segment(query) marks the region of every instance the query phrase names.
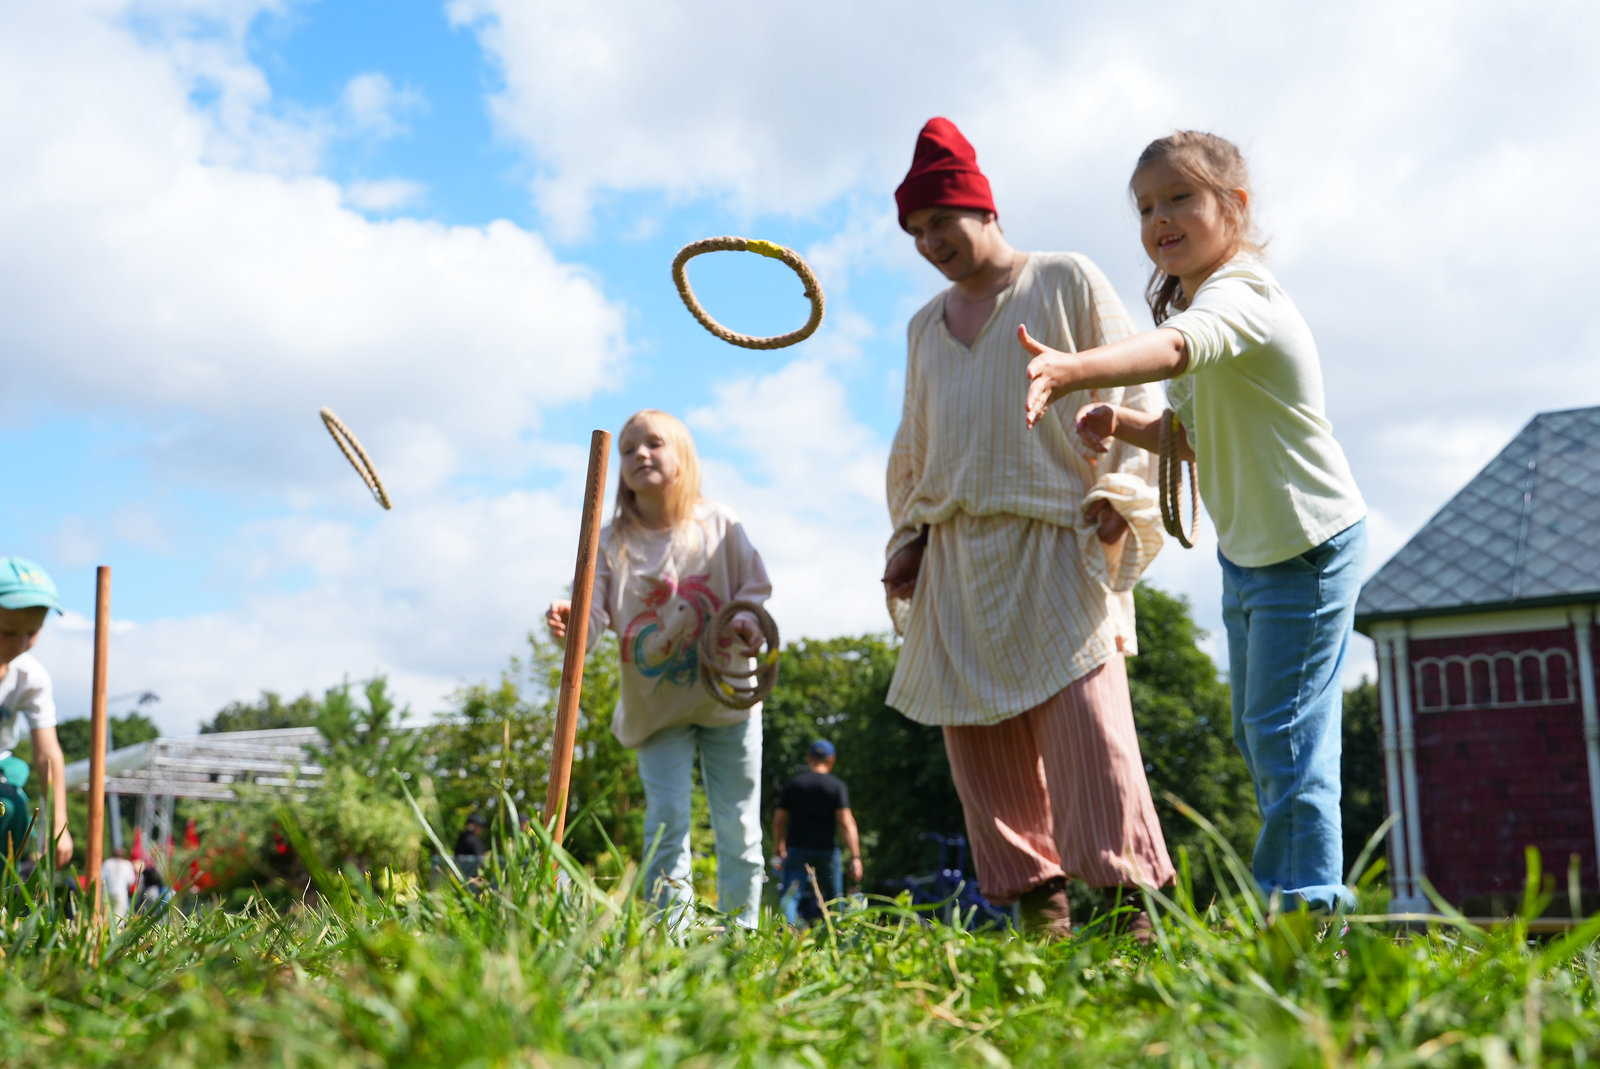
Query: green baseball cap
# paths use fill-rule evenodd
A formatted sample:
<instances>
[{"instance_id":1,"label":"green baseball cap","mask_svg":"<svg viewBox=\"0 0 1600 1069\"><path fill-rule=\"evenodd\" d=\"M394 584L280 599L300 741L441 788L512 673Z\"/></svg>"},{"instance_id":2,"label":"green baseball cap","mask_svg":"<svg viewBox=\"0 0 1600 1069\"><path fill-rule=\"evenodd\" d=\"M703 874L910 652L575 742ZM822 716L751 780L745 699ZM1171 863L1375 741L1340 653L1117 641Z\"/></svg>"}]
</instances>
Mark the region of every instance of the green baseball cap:
<instances>
[{"instance_id":1,"label":"green baseball cap","mask_svg":"<svg viewBox=\"0 0 1600 1069\"><path fill-rule=\"evenodd\" d=\"M44 607L60 612L57 588L45 570L35 562L16 556L0 558L0 608L17 609Z\"/></svg>"}]
</instances>

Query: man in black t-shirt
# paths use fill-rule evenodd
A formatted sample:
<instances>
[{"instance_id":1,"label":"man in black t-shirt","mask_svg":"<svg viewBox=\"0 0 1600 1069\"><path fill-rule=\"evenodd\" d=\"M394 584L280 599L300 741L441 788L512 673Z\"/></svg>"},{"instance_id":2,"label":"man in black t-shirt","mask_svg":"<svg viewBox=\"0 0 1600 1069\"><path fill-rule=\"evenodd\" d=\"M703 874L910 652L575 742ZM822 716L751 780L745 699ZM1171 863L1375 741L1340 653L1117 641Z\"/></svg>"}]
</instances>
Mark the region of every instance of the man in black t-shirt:
<instances>
[{"instance_id":1,"label":"man in black t-shirt","mask_svg":"<svg viewBox=\"0 0 1600 1069\"><path fill-rule=\"evenodd\" d=\"M843 896L843 872L834 829L841 831L849 854L849 879L856 886L863 876L858 829L851 811L847 786L831 773L836 757L834 746L827 739L814 741L807 755L807 770L792 777L783 787L773 821L773 835L776 853L782 867L779 895L791 925L803 917L808 924L822 917L808 868L814 872L816 886L832 900ZM799 895L791 896L786 892L797 883Z\"/></svg>"}]
</instances>

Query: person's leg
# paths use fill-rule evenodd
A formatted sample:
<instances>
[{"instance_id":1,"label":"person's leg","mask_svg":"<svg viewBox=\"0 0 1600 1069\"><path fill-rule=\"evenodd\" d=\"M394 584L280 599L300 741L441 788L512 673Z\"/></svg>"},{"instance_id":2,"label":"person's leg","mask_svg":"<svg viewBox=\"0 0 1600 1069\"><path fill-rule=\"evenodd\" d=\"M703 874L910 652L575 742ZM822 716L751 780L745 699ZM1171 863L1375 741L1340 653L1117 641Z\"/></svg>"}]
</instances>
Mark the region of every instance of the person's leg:
<instances>
[{"instance_id":1,"label":"person's leg","mask_svg":"<svg viewBox=\"0 0 1600 1069\"><path fill-rule=\"evenodd\" d=\"M826 863L829 867L828 880L823 882L819 873L819 884L831 892L832 900L838 900L844 897L844 885L842 855L840 848L836 847L828 853Z\"/></svg>"},{"instance_id":2,"label":"person's leg","mask_svg":"<svg viewBox=\"0 0 1600 1069\"><path fill-rule=\"evenodd\" d=\"M761 885L765 879L759 806L762 742L761 719L757 713L740 723L726 726L697 728L701 757L701 768L716 845L718 879L719 909L745 928L758 926Z\"/></svg>"},{"instance_id":3,"label":"person's leg","mask_svg":"<svg viewBox=\"0 0 1600 1069\"><path fill-rule=\"evenodd\" d=\"M803 902L807 893L804 862L795 849L790 847L783 861L780 877L779 899L780 907L787 922L792 926L799 924Z\"/></svg>"},{"instance_id":4,"label":"person's leg","mask_svg":"<svg viewBox=\"0 0 1600 1069\"><path fill-rule=\"evenodd\" d=\"M943 732L953 780L960 798L981 893L990 903L1009 905L1034 888L1063 876L1054 840L1050 808L1041 759L1027 718L1021 715L991 726L945 726Z\"/></svg>"},{"instance_id":5,"label":"person's leg","mask_svg":"<svg viewBox=\"0 0 1600 1069\"><path fill-rule=\"evenodd\" d=\"M797 918L812 923L821 918L821 899L816 892L819 887L826 899L830 881L828 866L831 852L791 846L786 857L784 869L785 886L792 880L796 886L792 922Z\"/></svg>"},{"instance_id":6,"label":"person's leg","mask_svg":"<svg viewBox=\"0 0 1600 1069\"><path fill-rule=\"evenodd\" d=\"M1096 887L1167 886L1175 877L1148 784L1134 724L1124 659L1119 655L1026 714L1033 727L1044 764L1058 852L1064 872Z\"/></svg>"},{"instance_id":7,"label":"person's leg","mask_svg":"<svg viewBox=\"0 0 1600 1069\"><path fill-rule=\"evenodd\" d=\"M671 903L689 904L693 899L690 846L692 779L695 748L693 727L681 726L659 730L644 741L637 749L638 768L646 799L644 838L646 857L643 887L647 900L664 907Z\"/></svg>"},{"instance_id":8,"label":"person's leg","mask_svg":"<svg viewBox=\"0 0 1600 1069\"><path fill-rule=\"evenodd\" d=\"M1302 903L1323 911L1347 906L1352 902L1344 883L1340 805L1342 674L1365 557L1365 525L1362 521L1306 553L1283 563L1257 568L1227 567L1224 584L1238 604L1230 628L1230 652L1239 644L1233 633L1237 627L1245 650L1243 669L1230 667L1236 693L1243 689L1243 702L1235 700L1235 732L1254 778L1263 825L1252 862L1253 875L1266 893L1280 889L1287 907Z\"/></svg>"}]
</instances>

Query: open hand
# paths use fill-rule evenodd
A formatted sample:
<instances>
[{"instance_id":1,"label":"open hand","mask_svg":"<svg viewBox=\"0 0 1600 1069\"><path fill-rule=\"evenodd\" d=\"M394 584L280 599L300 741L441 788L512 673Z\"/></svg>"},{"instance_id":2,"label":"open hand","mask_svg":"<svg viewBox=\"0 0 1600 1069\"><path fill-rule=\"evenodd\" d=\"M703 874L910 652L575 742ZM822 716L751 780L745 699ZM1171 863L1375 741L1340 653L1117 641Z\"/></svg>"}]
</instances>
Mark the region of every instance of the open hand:
<instances>
[{"instance_id":1,"label":"open hand","mask_svg":"<svg viewBox=\"0 0 1600 1069\"><path fill-rule=\"evenodd\" d=\"M1027 396L1025 415L1028 427L1032 428L1043 415L1049 404L1058 399L1074 387L1076 383L1075 368L1078 361L1074 355L1049 348L1040 343L1029 334L1025 325L1018 325L1018 340L1032 358L1027 368L1030 383Z\"/></svg>"},{"instance_id":2,"label":"open hand","mask_svg":"<svg viewBox=\"0 0 1600 1069\"><path fill-rule=\"evenodd\" d=\"M571 601L566 599L558 599L551 602L546 614L545 621L552 637L558 641L563 640L566 636L571 610Z\"/></svg>"},{"instance_id":3,"label":"open hand","mask_svg":"<svg viewBox=\"0 0 1600 1069\"><path fill-rule=\"evenodd\" d=\"M1075 428L1080 437L1089 448L1101 453L1107 452L1118 427L1117 413L1114 406L1102 402L1083 406L1076 415Z\"/></svg>"}]
</instances>

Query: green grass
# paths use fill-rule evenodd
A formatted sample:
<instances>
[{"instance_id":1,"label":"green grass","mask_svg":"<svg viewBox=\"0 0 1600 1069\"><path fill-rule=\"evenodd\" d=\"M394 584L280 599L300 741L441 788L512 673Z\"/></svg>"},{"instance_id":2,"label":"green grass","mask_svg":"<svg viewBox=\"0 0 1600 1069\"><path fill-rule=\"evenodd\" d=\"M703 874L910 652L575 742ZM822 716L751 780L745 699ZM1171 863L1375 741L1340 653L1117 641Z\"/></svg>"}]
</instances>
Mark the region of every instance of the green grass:
<instances>
[{"instance_id":1,"label":"green grass","mask_svg":"<svg viewBox=\"0 0 1600 1069\"><path fill-rule=\"evenodd\" d=\"M1060 945L926 924L911 910L888 902L840 915L806 933L724 930L708 915L676 937L654 922L623 880L604 887L549 844L531 840L502 861L492 888L443 887L411 896L378 897L358 878L318 871L318 899L280 913L264 907L140 918L114 934L51 917L49 910L10 911L0 926L0 1066L436 1066L901 1065L1449 1066L1580 1065L1600 1063L1598 925L1540 944L1514 925L1490 931L1453 923L1408 933L1356 919L1343 935L1306 915L1276 916L1251 895L1237 894L1199 910L1183 898L1158 905L1160 944L1147 948L1093 930ZM1237 860L1220 853L1207 861L1238 878Z\"/></svg>"}]
</instances>

